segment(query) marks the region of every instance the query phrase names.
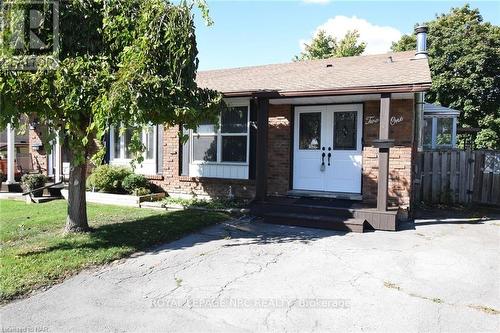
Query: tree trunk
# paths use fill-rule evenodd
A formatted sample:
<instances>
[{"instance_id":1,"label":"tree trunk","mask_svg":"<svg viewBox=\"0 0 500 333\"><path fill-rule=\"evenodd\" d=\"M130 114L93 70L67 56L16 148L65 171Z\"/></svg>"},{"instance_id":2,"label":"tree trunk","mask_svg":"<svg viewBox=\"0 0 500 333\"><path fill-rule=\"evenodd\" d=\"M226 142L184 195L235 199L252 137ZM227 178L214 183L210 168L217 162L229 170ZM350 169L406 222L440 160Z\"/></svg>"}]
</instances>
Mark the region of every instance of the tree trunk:
<instances>
[{"instance_id":1,"label":"tree trunk","mask_svg":"<svg viewBox=\"0 0 500 333\"><path fill-rule=\"evenodd\" d=\"M88 224L86 206L86 162L77 166L71 166L70 171L68 195L68 212L65 229L66 232L86 232L90 230Z\"/></svg>"}]
</instances>

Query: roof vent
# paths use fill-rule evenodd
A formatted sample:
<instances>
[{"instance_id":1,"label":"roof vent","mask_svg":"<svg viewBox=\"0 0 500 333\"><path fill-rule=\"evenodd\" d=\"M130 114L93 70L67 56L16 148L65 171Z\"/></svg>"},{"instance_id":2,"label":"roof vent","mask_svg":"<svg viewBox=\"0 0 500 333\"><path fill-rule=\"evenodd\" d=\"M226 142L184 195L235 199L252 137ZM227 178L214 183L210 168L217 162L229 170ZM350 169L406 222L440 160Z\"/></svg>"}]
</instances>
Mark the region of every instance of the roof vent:
<instances>
[{"instance_id":1,"label":"roof vent","mask_svg":"<svg viewBox=\"0 0 500 333\"><path fill-rule=\"evenodd\" d=\"M327 64L326 67L329 68L333 67L333 64Z\"/></svg>"}]
</instances>

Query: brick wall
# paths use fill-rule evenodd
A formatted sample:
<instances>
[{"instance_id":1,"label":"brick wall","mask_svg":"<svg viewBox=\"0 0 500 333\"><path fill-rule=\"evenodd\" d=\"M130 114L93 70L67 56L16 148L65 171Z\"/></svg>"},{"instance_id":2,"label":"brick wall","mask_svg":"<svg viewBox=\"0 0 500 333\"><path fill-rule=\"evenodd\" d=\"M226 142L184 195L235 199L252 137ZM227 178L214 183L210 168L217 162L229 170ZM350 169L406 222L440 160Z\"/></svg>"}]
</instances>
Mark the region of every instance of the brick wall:
<instances>
[{"instance_id":1,"label":"brick wall","mask_svg":"<svg viewBox=\"0 0 500 333\"><path fill-rule=\"evenodd\" d=\"M391 124L389 137L395 140L395 147L390 149L389 172L389 204L399 206L405 208L409 207L411 191L411 180L413 141L413 100L391 100L390 116L392 121ZM378 137L379 129L379 123L372 120L378 119L380 111L380 105L379 101L370 101L365 103L364 110L364 127L363 131L364 135L363 162L363 199L368 202L375 202L377 195L378 161L378 149L371 147L372 141Z\"/></svg>"},{"instance_id":2,"label":"brick wall","mask_svg":"<svg viewBox=\"0 0 500 333\"><path fill-rule=\"evenodd\" d=\"M43 144L42 135L45 129L41 126L37 126L36 129L29 129L29 151L31 155L31 162L33 170L43 174L48 175L48 155L45 144L37 150L35 150L32 148L34 144Z\"/></svg>"},{"instance_id":3,"label":"brick wall","mask_svg":"<svg viewBox=\"0 0 500 333\"><path fill-rule=\"evenodd\" d=\"M290 151L292 148L291 136L292 112L292 107L289 105L269 105L268 156L268 194L272 195L285 194L289 190L290 170L291 166L290 155Z\"/></svg>"}]
</instances>

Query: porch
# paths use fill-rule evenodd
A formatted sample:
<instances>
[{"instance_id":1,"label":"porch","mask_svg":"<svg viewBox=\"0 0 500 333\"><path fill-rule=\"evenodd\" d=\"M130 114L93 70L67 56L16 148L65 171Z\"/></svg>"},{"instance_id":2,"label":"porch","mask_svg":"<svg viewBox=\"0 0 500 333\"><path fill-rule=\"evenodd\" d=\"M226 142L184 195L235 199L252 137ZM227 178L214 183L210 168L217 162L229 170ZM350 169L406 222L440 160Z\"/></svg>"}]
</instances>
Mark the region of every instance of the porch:
<instances>
[{"instance_id":1,"label":"porch","mask_svg":"<svg viewBox=\"0 0 500 333\"><path fill-rule=\"evenodd\" d=\"M398 230L398 199L404 200L403 207L409 209L409 200L415 114L415 93L390 93L277 98L268 94L254 96L256 115L256 131L255 198L251 206L252 214L262 217L264 222L359 232L369 229L386 230ZM342 139L335 129L341 127L347 140ZM287 116L276 114L279 109L289 109ZM316 122L305 127L304 122L314 118L316 115ZM304 128L314 134L303 135ZM397 192L405 192L404 197Z\"/></svg>"}]
</instances>

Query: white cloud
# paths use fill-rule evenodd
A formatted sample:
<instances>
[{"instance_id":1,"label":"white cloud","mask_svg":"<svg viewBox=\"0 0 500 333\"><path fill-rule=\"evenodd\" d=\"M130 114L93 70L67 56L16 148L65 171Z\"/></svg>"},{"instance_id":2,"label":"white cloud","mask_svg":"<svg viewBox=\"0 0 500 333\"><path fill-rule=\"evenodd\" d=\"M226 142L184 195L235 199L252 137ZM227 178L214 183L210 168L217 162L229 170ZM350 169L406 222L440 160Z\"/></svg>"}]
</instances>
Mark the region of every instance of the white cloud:
<instances>
[{"instance_id":1,"label":"white cloud","mask_svg":"<svg viewBox=\"0 0 500 333\"><path fill-rule=\"evenodd\" d=\"M395 28L388 26L379 26L371 23L364 19L358 18L355 16L351 17L341 16L336 16L329 19L324 23L317 27L314 33L314 37L320 29L325 31L339 40L350 30L358 30L360 36L360 40L365 42L367 45L364 54L376 54L385 53L390 51L391 42L399 40L402 35L400 31ZM300 40L300 44L302 49L304 48L304 42L307 43L310 41Z\"/></svg>"},{"instance_id":2,"label":"white cloud","mask_svg":"<svg viewBox=\"0 0 500 333\"><path fill-rule=\"evenodd\" d=\"M326 4L330 3L330 0L301 0L305 3L310 4Z\"/></svg>"}]
</instances>

